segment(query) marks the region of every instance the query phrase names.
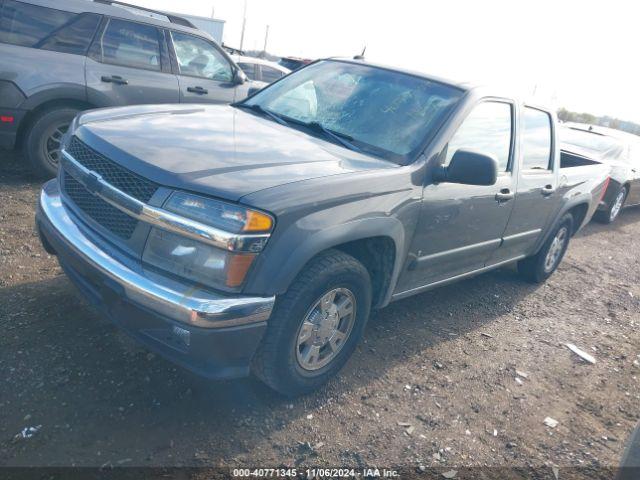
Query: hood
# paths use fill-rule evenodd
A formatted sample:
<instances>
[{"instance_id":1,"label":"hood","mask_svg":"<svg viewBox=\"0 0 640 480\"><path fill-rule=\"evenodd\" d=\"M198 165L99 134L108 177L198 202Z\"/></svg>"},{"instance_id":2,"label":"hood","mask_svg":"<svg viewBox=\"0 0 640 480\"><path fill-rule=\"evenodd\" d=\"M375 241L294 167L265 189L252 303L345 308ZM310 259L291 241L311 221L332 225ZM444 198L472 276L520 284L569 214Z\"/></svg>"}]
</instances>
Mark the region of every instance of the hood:
<instances>
[{"instance_id":1,"label":"hood","mask_svg":"<svg viewBox=\"0 0 640 480\"><path fill-rule=\"evenodd\" d=\"M316 178L368 170L398 167L393 163L361 154L231 106L171 105L156 105L97 110L85 113L77 120L74 134L95 150L132 171L159 184L172 188L192 191L235 201L248 194L285 184Z\"/></svg>"},{"instance_id":2,"label":"hood","mask_svg":"<svg viewBox=\"0 0 640 480\"><path fill-rule=\"evenodd\" d=\"M581 156L596 162L606 164L612 167L625 168L629 165L623 160L610 158L606 156L606 153L564 142L561 142L560 149L563 151Z\"/></svg>"}]
</instances>

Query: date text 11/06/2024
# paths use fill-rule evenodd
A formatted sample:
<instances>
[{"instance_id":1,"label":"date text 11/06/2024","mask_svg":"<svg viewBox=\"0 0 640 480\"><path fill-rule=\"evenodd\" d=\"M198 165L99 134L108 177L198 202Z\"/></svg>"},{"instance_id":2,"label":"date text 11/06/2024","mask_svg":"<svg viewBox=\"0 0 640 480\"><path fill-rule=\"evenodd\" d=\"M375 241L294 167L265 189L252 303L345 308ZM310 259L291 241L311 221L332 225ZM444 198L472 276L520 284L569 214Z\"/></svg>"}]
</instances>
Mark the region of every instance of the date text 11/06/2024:
<instances>
[{"instance_id":1,"label":"date text 11/06/2024","mask_svg":"<svg viewBox=\"0 0 640 480\"><path fill-rule=\"evenodd\" d=\"M305 478L395 478L399 477L399 471L391 469L365 468L360 469L346 468L310 468L302 469L290 468L286 469L280 468L249 468L245 469L232 469L232 476L239 478L259 478L296 477L301 475Z\"/></svg>"}]
</instances>

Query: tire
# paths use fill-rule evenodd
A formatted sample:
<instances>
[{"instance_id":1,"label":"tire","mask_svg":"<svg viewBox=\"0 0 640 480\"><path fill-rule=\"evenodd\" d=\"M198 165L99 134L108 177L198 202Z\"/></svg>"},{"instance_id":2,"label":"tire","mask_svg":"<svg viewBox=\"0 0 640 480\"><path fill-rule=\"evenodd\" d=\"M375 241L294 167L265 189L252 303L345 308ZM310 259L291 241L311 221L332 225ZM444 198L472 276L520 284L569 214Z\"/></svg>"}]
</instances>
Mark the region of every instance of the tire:
<instances>
[{"instance_id":1,"label":"tire","mask_svg":"<svg viewBox=\"0 0 640 480\"><path fill-rule=\"evenodd\" d=\"M561 262L567 250L573 230L573 218L571 214L566 214L560 220L538 253L532 256L518 262L518 270L522 277L533 283L541 283L547 280L557 268ZM562 236L560 244L553 243Z\"/></svg>"},{"instance_id":2,"label":"tire","mask_svg":"<svg viewBox=\"0 0 640 480\"><path fill-rule=\"evenodd\" d=\"M273 389L286 396L297 396L313 391L325 383L341 369L352 354L361 338L370 313L372 297L371 281L367 269L352 256L336 250L328 250L311 260L298 275L287 292L278 298L264 337L252 363L252 373ZM320 326L330 323L318 304L325 294L336 289L335 302L345 302L341 296L354 300L353 307L354 313L338 320L338 331L346 326L348 317L351 325L344 341L334 350L325 345L320 351L333 357L324 365L312 370L304 365L306 356L311 350L310 342L327 332ZM299 345L304 329L310 325L320 328L315 334L310 334L306 344ZM307 355L310 366L314 356ZM321 354L319 353L317 365L321 365Z\"/></svg>"},{"instance_id":3,"label":"tire","mask_svg":"<svg viewBox=\"0 0 640 480\"><path fill-rule=\"evenodd\" d=\"M623 208L628 195L628 191L627 187L623 186L619 190L611 203L606 210L602 211L597 211L594 217L597 221L604 224L610 224L614 222L619 216Z\"/></svg>"},{"instance_id":4,"label":"tire","mask_svg":"<svg viewBox=\"0 0 640 480\"><path fill-rule=\"evenodd\" d=\"M53 178L57 173L60 152L55 150L71 122L80 110L70 107L61 107L41 112L34 120L25 135L24 146L24 152L34 175L43 180Z\"/></svg>"}]
</instances>

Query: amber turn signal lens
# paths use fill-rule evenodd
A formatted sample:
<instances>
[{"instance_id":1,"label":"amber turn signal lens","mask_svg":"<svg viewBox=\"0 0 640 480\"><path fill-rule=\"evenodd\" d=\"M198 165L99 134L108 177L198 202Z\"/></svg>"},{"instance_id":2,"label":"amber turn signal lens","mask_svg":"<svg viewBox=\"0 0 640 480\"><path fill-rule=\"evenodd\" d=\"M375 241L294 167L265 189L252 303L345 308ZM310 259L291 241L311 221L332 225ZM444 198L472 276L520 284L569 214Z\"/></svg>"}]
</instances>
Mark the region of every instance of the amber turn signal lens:
<instances>
[{"instance_id":1,"label":"amber turn signal lens","mask_svg":"<svg viewBox=\"0 0 640 480\"><path fill-rule=\"evenodd\" d=\"M268 215L256 211L248 210L245 225L243 231L257 232L258 231L267 231L271 230L273 226L273 222L272 218Z\"/></svg>"},{"instance_id":2,"label":"amber turn signal lens","mask_svg":"<svg viewBox=\"0 0 640 480\"><path fill-rule=\"evenodd\" d=\"M226 284L229 287L238 287L242 284L249 269L255 257L254 255L233 255L228 261Z\"/></svg>"}]
</instances>

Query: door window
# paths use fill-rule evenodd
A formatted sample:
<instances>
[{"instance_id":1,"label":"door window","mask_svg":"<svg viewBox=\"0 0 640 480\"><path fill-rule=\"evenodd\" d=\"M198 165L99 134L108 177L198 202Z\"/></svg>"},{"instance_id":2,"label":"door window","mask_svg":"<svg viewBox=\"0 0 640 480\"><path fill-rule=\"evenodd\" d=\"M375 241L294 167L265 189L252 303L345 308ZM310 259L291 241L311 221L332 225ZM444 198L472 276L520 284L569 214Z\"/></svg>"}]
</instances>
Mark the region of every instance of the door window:
<instances>
[{"instance_id":1,"label":"door window","mask_svg":"<svg viewBox=\"0 0 640 480\"><path fill-rule=\"evenodd\" d=\"M552 136L551 123L551 119L548 113L529 107L525 107L523 115L522 153L523 165L523 169L528 170L540 170L544 171L552 169L551 160Z\"/></svg>"},{"instance_id":2,"label":"door window","mask_svg":"<svg viewBox=\"0 0 640 480\"><path fill-rule=\"evenodd\" d=\"M250 80L255 81L256 79L256 73L255 64L243 62L237 64L240 67Z\"/></svg>"},{"instance_id":3,"label":"door window","mask_svg":"<svg viewBox=\"0 0 640 480\"><path fill-rule=\"evenodd\" d=\"M262 81L266 82L271 83L275 81L284 76L284 73L274 68L265 65L261 65Z\"/></svg>"},{"instance_id":4,"label":"door window","mask_svg":"<svg viewBox=\"0 0 640 480\"><path fill-rule=\"evenodd\" d=\"M509 170L512 132L512 107L509 103L488 101L477 105L464 121L447 146L445 165L449 164L457 150L463 149L494 157L498 163L498 171L503 172Z\"/></svg>"},{"instance_id":5,"label":"door window","mask_svg":"<svg viewBox=\"0 0 640 480\"><path fill-rule=\"evenodd\" d=\"M160 70L160 38L158 30L152 26L116 19L110 19L100 42L101 56L103 62L113 64L152 70Z\"/></svg>"},{"instance_id":6,"label":"door window","mask_svg":"<svg viewBox=\"0 0 640 480\"><path fill-rule=\"evenodd\" d=\"M99 22L100 16L93 14L77 14L54 9L9 0L0 6L0 41L17 45L74 54L85 54L90 44Z\"/></svg>"},{"instance_id":7,"label":"door window","mask_svg":"<svg viewBox=\"0 0 640 480\"><path fill-rule=\"evenodd\" d=\"M231 66L227 59L210 43L203 39L190 35L177 32L172 32L172 38L177 60L179 66L180 74L185 75L205 78L225 82L229 82L233 79L233 74Z\"/></svg>"}]
</instances>

